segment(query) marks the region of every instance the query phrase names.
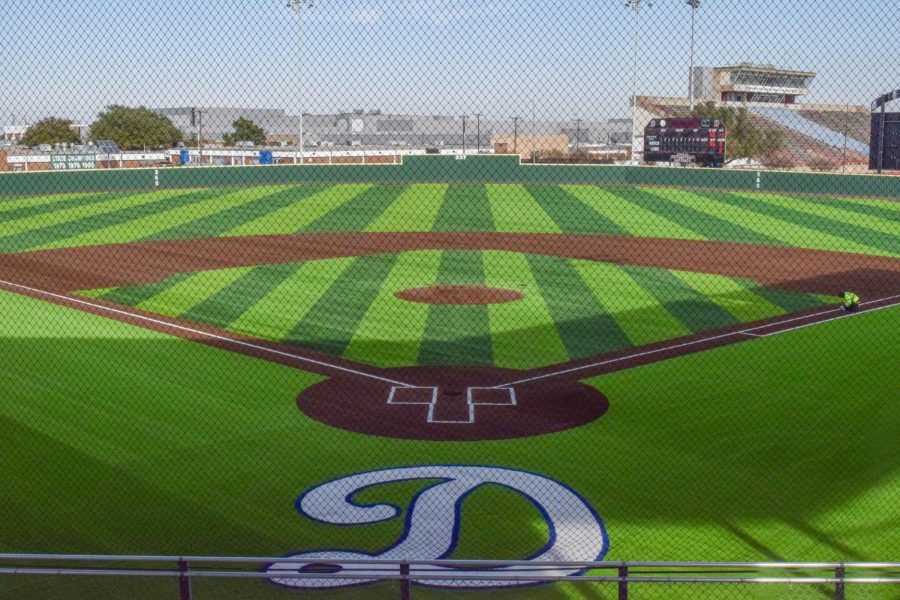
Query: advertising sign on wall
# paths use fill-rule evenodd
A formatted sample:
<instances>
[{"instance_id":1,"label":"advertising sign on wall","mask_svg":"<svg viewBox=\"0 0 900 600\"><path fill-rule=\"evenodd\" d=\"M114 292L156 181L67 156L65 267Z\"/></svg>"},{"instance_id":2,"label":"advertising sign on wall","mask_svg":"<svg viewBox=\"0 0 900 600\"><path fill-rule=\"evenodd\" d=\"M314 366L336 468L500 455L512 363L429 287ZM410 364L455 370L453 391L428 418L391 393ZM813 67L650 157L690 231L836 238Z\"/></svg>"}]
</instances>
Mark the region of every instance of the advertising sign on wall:
<instances>
[{"instance_id":1,"label":"advertising sign on wall","mask_svg":"<svg viewBox=\"0 0 900 600\"><path fill-rule=\"evenodd\" d=\"M95 154L58 154L50 156L50 160L51 170L57 170L90 169L95 169L97 161Z\"/></svg>"}]
</instances>

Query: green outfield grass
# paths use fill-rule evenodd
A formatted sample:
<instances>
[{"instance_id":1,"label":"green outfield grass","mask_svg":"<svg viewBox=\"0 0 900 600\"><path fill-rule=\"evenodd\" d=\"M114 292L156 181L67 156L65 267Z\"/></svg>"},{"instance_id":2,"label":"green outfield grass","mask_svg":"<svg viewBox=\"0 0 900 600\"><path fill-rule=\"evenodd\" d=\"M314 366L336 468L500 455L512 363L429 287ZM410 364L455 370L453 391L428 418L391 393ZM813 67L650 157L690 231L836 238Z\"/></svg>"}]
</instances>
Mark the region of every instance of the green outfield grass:
<instances>
[{"instance_id":1,"label":"green outfield grass","mask_svg":"<svg viewBox=\"0 0 900 600\"><path fill-rule=\"evenodd\" d=\"M37 552L284 555L302 551L341 548L378 553L404 532L403 517L348 528L301 518L294 502L309 487L346 475L397 466L446 464L493 465L539 473L569 485L597 510L609 534L608 560L755 561L892 560L900 533L895 504L900 492L900 471L893 452L900 437L898 306L585 380L609 399L609 412L589 424L556 433L503 441L436 442L381 438L327 426L297 409L297 396L324 377L5 291L0 291L0 519L0 552ZM762 286L757 282L719 275L495 250L418 250L176 273L161 281L76 292L82 296L379 366L476 365L531 369L815 308L835 299ZM0 202L0 254L143 241L318 232L484 232L585 234L748 243L900 258L900 202L881 200L578 185L341 183L21 197ZM456 558L522 558L542 548L551 534L540 511L515 493L496 485L480 488L464 501ZM436 284L473 284L519 291L522 300L492 305L431 305L399 300L394 292ZM404 507L431 482L419 480L365 488L353 498L361 504L388 502ZM234 590L246 597L288 598L298 593L244 580L227 584L197 583L210 598ZM524 598L614 598L614 589L562 585L532 588ZM397 589L392 583L342 590L340 598L379 598ZM81 579L61 594L95 596L109 583ZM27 587L8 589L0 578L0 598L55 597ZM122 597L155 597L169 583L153 582L150 590L112 587ZM419 589L414 598L451 599L459 592ZM474 598L523 598L517 591L471 592ZM777 598L782 590L772 589L759 597Z\"/></svg>"},{"instance_id":2,"label":"green outfield grass","mask_svg":"<svg viewBox=\"0 0 900 600\"><path fill-rule=\"evenodd\" d=\"M0 366L0 467L8 483L0 489L5 521L0 546L4 551L279 554L311 547L379 549L400 535L400 519L353 529L316 524L298 517L292 504L299 493L315 483L350 473L395 465L443 463L482 464L488 454L492 463L539 472L569 483L593 504L605 520L611 539L608 559L701 560L868 560L889 556L900 529L888 504L900 491L900 474L883 453L900 437L900 405L894 402L897 380L889 377L900 351L895 308L600 377L588 381L610 397L611 412L594 423L568 432L529 439L526 454L520 441L439 444L372 437L329 428L304 416L293 403L297 393L320 377L2 291ZM541 545L547 535L531 505L499 489L483 490L466 502L459 556L519 556ZM404 503L418 488L413 483L369 489L363 499ZM531 597L563 598L574 592L566 588L535 588ZM341 597L376 597L388 588L376 586L356 590ZM274 597L291 594L261 585ZM418 592L423 597L448 597L437 592ZM851 361L843 350L854 347Z\"/></svg>"},{"instance_id":3,"label":"green outfield grass","mask_svg":"<svg viewBox=\"0 0 900 600\"><path fill-rule=\"evenodd\" d=\"M178 274L160 282L110 289L80 291L80 295L100 298L166 316L219 327L250 336L310 348L380 366L409 366L419 364L482 364L510 368L535 368L767 318L831 303L832 299L763 287L751 281L713 275L499 251L417 251ZM474 284L518 291L524 296L520 301L490 305L430 305L398 299L394 292L440 284Z\"/></svg>"},{"instance_id":4,"label":"green outfield grass","mask_svg":"<svg viewBox=\"0 0 900 600\"><path fill-rule=\"evenodd\" d=\"M886 200L833 198L826 199L746 193L715 193L644 187L555 186L414 184L410 185L337 184L161 191L136 194L112 193L20 198L0 204L0 253L156 239L346 231L477 231L586 233L756 243L900 257L896 224L900 214L898 203Z\"/></svg>"}]
</instances>

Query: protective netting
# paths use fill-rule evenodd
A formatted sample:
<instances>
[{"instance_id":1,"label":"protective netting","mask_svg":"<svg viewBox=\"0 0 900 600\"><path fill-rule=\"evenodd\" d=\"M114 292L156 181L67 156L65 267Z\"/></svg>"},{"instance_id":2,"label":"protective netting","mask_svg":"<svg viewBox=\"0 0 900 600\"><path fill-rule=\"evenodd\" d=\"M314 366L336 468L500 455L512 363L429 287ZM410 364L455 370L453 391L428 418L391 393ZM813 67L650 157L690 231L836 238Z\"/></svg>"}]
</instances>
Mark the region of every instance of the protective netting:
<instances>
[{"instance_id":1,"label":"protective netting","mask_svg":"<svg viewBox=\"0 0 900 600\"><path fill-rule=\"evenodd\" d=\"M338 568L342 561L464 559L554 561L885 561L899 554L900 441L900 116L897 64L900 5L892 1L681 0L543 3L515 0L144 1L102 0L39 3L5 0L0 5L0 546L5 552L272 556L309 558L309 568ZM262 579L203 585L235 585L235 597L286 596L319 584ZM519 590L524 598L610 597L615 586L566 583ZM724 585L712 597L818 597L820 589ZM396 583L373 583L375 570L342 593L374 598ZM632 597L677 597L683 587L640 583ZM446 581L444 588L416 584L416 597L454 597L463 591ZM27 597L16 587L5 578L0 595Z\"/></svg>"}]
</instances>

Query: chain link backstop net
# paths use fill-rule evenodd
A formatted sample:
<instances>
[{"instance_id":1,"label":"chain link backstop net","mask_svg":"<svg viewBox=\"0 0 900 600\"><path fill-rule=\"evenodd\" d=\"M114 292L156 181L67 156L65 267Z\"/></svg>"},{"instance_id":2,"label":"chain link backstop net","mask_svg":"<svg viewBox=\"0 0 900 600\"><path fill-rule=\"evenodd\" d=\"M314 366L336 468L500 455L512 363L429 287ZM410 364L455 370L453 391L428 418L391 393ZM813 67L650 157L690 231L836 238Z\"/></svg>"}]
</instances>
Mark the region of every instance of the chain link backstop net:
<instances>
[{"instance_id":1,"label":"chain link backstop net","mask_svg":"<svg viewBox=\"0 0 900 600\"><path fill-rule=\"evenodd\" d=\"M259 567L263 576L233 583L236 597L288 597L319 587L323 597L376 598L399 591L397 581L377 583L380 561L453 560L575 561L892 561L900 557L900 374L900 75L896 67L900 5L894 1L646 0L545 3L528 0L194 0L3 1L0 10L0 547L4 552L284 557ZM438 585L410 576L413 597L613 597L615 583L464 586L449 562ZM788 589L725 582L704 588L709 597L823 597L835 589L807 583ZM100 596L93 579L41 576L34 597ZM276 576L297 560L317 573L363 564L360 582ZM174 582L118 578L121 598L169 594ZM676 597L690 586L635 582L632 597ZM26 597L26 578L0 576L0 597ZM218 582L195 581L196 597L219 594ZM556 565L548 573L569 579L583 570ZM875 586L870 597L896 598L897 589Z\"/></svg>"}]
</instances>

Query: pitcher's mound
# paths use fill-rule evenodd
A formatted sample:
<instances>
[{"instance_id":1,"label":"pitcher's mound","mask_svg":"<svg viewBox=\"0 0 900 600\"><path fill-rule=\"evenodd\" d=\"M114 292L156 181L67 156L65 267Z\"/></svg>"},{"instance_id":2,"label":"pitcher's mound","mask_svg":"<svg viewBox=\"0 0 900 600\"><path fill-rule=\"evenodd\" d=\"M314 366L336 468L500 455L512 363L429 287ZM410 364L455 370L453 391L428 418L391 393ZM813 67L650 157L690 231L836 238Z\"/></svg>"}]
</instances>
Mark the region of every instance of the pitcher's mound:
<instances>
[{"instance_id":1,"label":"pitcher's mound","mask_svg":"<svg viewBox=\"0 0 900 600\"><path fill-rule=\"evenodd\" d=\"M523 294L517 291L476 285L435 285L398 291L393 295L403 300L420 303L444 305L481 305L505 303L515 301L523 298Z\"/></svg>"}]
</instances>

